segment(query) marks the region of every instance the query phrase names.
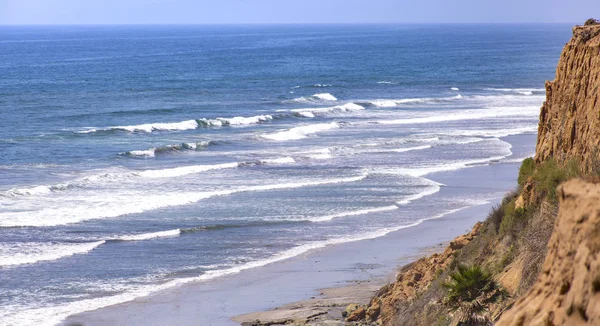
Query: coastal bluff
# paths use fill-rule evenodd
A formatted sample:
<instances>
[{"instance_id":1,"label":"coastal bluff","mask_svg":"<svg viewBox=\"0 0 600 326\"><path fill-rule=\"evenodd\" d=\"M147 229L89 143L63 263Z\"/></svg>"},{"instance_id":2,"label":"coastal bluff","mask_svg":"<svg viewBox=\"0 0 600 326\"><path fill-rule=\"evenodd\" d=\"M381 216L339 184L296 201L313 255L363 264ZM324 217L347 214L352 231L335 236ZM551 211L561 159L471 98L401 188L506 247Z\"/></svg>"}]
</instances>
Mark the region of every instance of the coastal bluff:
<instances>
[{"instance_id":1,"label":"coastal bluff","mask_svg":"<svg viewBox=\"0 0 600 326\"><path fill-rule=\"evenodd\" d=\"M535 159L538 164L553 157L560 161L575 159L582 163L583 167L592 168L591 163L598 155L600 143L600 24L584 26L577 26L573 28L573 36L564 48L557 66L555 80L546 82L546 100L541 108Z\"/></svg>"},{"instance_id":2,"label":"coastal bluff","mask_svg":"<svg viewBox=\"0 0 600 326\"><path fill-rule=\"evenodd\" d=\"M548 253L542 270L536 283L525 296L519 299L512 309L508 310L496 324L500 326L523 325L547 326L552 325L600 325L600 184L578 180L572 180L559 187L560 208L556 224L548 246Z\"/></svg>"}]
</instances>

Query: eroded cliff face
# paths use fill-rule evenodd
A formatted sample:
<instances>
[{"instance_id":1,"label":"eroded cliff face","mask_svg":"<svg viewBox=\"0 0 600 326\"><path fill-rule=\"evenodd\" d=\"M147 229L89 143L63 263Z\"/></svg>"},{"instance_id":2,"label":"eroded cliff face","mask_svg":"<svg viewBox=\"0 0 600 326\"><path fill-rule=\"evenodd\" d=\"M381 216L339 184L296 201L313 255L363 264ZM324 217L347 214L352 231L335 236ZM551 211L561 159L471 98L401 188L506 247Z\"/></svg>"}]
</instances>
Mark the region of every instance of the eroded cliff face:
<instances>
[{"instance_id":1,"label":"eroded cliff face","mask_svg":"<svg viewBox=\"0 0 600 326\"><path fill-rule=\"evenodd\" d=\"M539 164L554 156L560 163L570 159L577 159L586 170L591 168L593 159L597 159L600 152L600 25L573 27L573 37L564 48L557 67L555 81L546 82L547 97L541 109L535 161Z\"/></svg>"},{"instance_id":2,"label":"eroded cliff face","mask_svg":"<svg viewBox=\"0 0 600 326\"><path fill-rule=\"evenodd\" d=\"M496 325L500 326L517 325L549 326L556 325L600 325L600 184L587 182L580 180L572 180L559 187L559 195L560 209L556 224L548 246L548 252L541 272L536 283L525 296L519 299L513 307L503 315Z\"/></svg>"}]
</instances>

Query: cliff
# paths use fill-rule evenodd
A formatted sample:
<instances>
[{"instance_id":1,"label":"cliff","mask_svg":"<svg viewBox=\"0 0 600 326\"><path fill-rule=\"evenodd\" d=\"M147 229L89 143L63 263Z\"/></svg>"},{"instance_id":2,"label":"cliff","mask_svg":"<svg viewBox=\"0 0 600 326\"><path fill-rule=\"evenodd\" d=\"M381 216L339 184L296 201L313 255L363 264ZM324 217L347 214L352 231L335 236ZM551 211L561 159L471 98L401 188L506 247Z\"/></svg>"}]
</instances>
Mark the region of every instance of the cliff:
<instances>
[{"instance_id":1,"label":"cliff","mask_svg":"<svg viewBox=\"0 0 600 326\"><path fill-rule=\"evenodd\" d=\"M537 282L525 296L519 299L512 309L505 313L496 325L500 326L519 325L537 325L541 326L564 325L600 325L600 184L589 183L581 180L573 180L566 183L559 188L560 209L555 227L549 243L547 256Z\"/></svg>"},{"instance_id":2,"label":"cliff","mask_svg":"<svg viewBox=\"0 0 600 326\"><path fill-rule=\"evenodd\" d=\"M546 82L546 87L547 98L541 109L535 160L539 164L553 157L563 162L569 159L579 160L585 168L598 168L592 165L592 160L597 158L600 147L600 25L573 27L573 37L566 45L562 53L557 67L555 80Z\"/></svg>"},{"instance_id":3,"label":"cliff","mask_svg":"<svg viewBox=\"0 0 600 326\"><path fill-rule=\"evenodd\" d=\"M573 27L573 37L565 46L558 63L555 80L546 82L546 99L541 109L535 158L524 161L519 173L517 191L506 196L501 205L495 208L484 222L468 235L469 242L453 251L451 256L434 256L423 259L403 269L395 282L383 288L364 309L367 313L361 324L400 325L497 325L600 325L600 185L579 180L560 184L575 177L584 177L590 180L599 180L600 167L600 25L591 19L586 25ZM457 287L466 291L456 295ZM432 271L436 271L434 277L430 277ZM419 280L410 279L420 275Z\"/></svg>"}]
</instances>

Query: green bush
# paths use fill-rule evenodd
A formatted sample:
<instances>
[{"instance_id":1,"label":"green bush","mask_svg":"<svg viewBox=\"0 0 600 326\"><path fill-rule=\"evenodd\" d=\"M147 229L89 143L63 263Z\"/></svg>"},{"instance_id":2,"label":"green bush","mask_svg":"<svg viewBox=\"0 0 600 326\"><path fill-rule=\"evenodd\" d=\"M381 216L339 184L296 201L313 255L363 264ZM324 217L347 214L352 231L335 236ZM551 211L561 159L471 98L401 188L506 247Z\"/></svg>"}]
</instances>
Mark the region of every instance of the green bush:
<instances>
[{"instance_id":1,"label":"green bush","mask_svg":"<svg viewBox=\"0 0 600 326\"><path fill-rule=\"evenodd\" d=\"M524 185L528 178L533 175L535 168L535 163L532 157L524 159L519 170L518 180L518 184L522 186L523 185Z\"/></svg>"},{"instance_id":2,"label":"green bush","mask_svg":"<svg viewBox=\"0 0 600 326\"><path fill-rule=\"evenodd\" d=\"M593 18L589 18L584 24L584 26L587 26L600 24L600 21L597 20Z\"/></svg>"},{"instance_id":3,"label":"green bush","mask_svg":"<svg viewBox=\"0 0 600 326\"><path fill-rule=\"evenodd\" d=\"M527 219L527 210L523 208L516 208L516 199L514 199L504 205L504 215L500 223L499 232L502 235L513 234L523 228L525 223Z\"/></svg>"},{"instance_id":4,"label":"green bush","mask_svg":"<svg viewBox=\"0 0 600 326\"><path fill-rule=\"evenodd\" d=\"M449 274L450 280L447 282L442 283L442 286L448 290L448 294L447 298L449 302L456 304L473 301L483 294L494 290L498 287L488 272L483 270L480 266L476 265L469 267L459 264L456 271Z\"/></svg>"},{"instance_id":5,"label":"green bush","mask_svg":"<svg viewBox=\"0 0 600 326\"><path fill-rule=\"evenodd\" d=\"M562 168L553 157L539 166L533 176L537 190L546 196L552 202L556 202L556 189L559 184L564 181L568 179L568 175L566 169Z\"/></svg>"}]
</instances>

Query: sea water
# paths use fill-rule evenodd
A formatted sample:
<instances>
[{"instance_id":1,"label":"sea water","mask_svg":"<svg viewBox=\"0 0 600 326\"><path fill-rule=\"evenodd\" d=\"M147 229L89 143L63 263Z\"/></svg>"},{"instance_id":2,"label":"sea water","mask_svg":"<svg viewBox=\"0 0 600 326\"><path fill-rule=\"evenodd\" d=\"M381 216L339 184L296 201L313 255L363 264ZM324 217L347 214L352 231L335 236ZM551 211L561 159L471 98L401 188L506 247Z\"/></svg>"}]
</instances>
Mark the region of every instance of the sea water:
<instances>
[{"instance_id":1,"label":"sea water","mask_svg":"<svg viewBox=\"0 0 600 326\"><path fill-rule=\"evenodd\" d=\"M278 26L0 26L0 325L53 325L68 315L125 301L188 282L200 282L256 268L327 246L378 237L498 196L494 189L457 200L427 200L445 186L430 176L438 172L519 161L502 136L536 133L539 108L545 98L544 81L552 78L562 45L569 37L569 25L286 25Z\"/></svg>"}]
</instances>

